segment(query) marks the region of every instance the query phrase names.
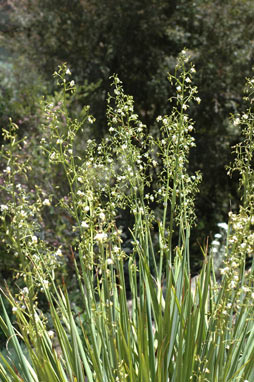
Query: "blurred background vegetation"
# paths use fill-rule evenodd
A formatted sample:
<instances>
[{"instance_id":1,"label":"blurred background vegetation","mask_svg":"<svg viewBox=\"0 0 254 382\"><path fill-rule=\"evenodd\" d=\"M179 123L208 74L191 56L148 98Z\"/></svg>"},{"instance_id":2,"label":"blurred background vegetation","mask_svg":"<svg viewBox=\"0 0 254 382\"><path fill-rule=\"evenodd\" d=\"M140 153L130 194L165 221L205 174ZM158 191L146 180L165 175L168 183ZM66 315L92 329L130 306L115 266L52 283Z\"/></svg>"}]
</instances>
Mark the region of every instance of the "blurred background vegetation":
<instances>
[{"instance_id":1,"label":"blurred background vegetation","mask_svg":"<svg viewBox=\"0 0 254 382\"><path fill-rule=\"evenodd\" d=\"M110 83L109 77L116 72L124 84L125 92L134 96L136 109L144 123L148 125L151 133L156 134L156 116L170 112L169 98L176 93L167 80L167 72L174 72L177 55L186 47L190 52L192 61L196 66L197 72L195 80L202 101L200 105L192 105L190 115L196 122L195 136L197 145L190 155L190 171L201 170L203 177L200 193L197 200L197 225L192 238L192 262L195 269L201 256L200 246L218 230L217 223L227 221L228 211L237 208L238 202L237 179L231 179L227 176L225 167L231 160L231 146L240 140L238 128L231 125L229 114L241 112L245 106L242 100L245 78L251 76L254 59L254 0L129 0L1 0L0 8L0 128L6 128L10 116L20 127L19 134L28 136L27 153L34 151L37 168L33 175L39 183L43 181L45 190L50 191L50 177L57 179L61 187L61 173L47 174L46 166L37 151L40 137L39 127L42 122L41 96L46 96L56 100L58 96L57 85L51 74L65 61L71 69L73 78L78 85L76 96L69 99L72 117L77 118L85 104L89 104L97 122L85 129L81 141L90 138L99 139L107 133L106 108L106 99ZM59 215L57 220L51 218L49 208L48 217L53 241L59 240L54 236L58 225L58 236L69 240L68 217ZM2 244L0 262L0 270L5 279L11 270L15 266L6 254Z\"/></svg>"}]
</instances>

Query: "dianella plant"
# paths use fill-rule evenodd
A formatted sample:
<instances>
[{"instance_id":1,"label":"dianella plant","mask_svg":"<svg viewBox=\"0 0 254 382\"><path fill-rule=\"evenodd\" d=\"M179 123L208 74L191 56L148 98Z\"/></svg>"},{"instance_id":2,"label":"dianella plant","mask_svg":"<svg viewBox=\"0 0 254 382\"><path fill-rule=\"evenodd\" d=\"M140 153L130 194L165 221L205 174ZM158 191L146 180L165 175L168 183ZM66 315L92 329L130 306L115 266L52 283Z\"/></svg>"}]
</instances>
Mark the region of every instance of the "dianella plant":
<instances>
[{"instance_id":1,"label":"dianella plant","mask_svg":"<svg viewBox=\"0 0 254 382\"><path fill-rule=\"evenodd\" d=\"M0 374L2 382L180 382L186 381L228 382L233 381L250 382L254 380L253 266L246 268L246 259L252 257L254 248L253 181L253 139L254 117L251 108L244 114L233 118L232 126L237 125L242 128L243 141L234 148L236 160L228 172L238 171L243 199L239 211L230 212L225 255L219 279L215 275L212 256L208 256L209 248L203 248L203 267L195 281L191 280L189 257L191 228L195 223L195 197L201 177L200 173L188 174L189 151L196 144L193 137L194 123L187 113L193 102L201 102L192 80L196 70L189 62L188 52L181 51L174 74L168 78L177 95L170 100L170 114L157 117L158 133L153 135L135 112L133 98L125 94L120 79L114 74L107 104L108 134L100 143L93 140L80 141L80 132L95 121L87 106L83 109L79 120L71 120L68 108L68 98L75 95L75 85L68 67L64 65L54 74L61 88L57 98L42 101L43 119L40 141L39 155L44 158L44 168L48 183L47 191L39 184L31 184L30 174L41 169L33 169L35 158L23 154L26 138L18 140L17 127L12 121L9 129L4 130L5 142L1 150L3 168L0 187L3 198L1 206L1 235L9 256L14 256L18 262L15 291L2 284L0 325L6 337L6 349L1 353ZM45 220L48 214L57 221L59 213L68 216L70 233L67 246L59 241L49 240ZM71 291L64 265L67 257L75 278L75 292ZM127 214L129 223L127 236L119 222L119 216ZM254 81L248 80L251 100ZM7 304L12 306L12 314L8 314Z\"/></svg>"}]
</instances>

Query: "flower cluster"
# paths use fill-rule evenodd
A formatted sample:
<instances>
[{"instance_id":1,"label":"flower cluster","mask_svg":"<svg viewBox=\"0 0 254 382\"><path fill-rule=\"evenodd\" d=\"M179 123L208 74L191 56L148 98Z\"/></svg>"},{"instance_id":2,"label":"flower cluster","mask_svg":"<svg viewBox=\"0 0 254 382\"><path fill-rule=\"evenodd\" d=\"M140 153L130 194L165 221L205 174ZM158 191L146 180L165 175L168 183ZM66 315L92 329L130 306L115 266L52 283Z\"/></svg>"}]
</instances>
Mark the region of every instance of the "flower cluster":
<instances>
[{"instance_id":1,"label":"flower cluster","mask_svg":"<svg viewBox=\"0 0 254 382\"><path fill-rule=\"evenodd\" d=\"M185 66L189 59L185 50L180 56L177 68L180 72L179 76L170 75L169 80L176 88L177 96L171 98L171 102L177 102L173 108L170 115L161 116L157 117L157 122L161 124L161 136L157 143L160 150L159 154L162 161L161 186L164 203L165 204L167 199L172 199L171 208L176 210L178 224L183 221L185 226L192 224L195 217L194 208L194 201L195 195L198 191L198 185L201 180L201 174L198 172L191 176L187 174L189 152L192 147L196 147L194 139L191 135L194 129L194 123L186 112L194 99L199 103L200 99L196 97L197 92L197 88L192 85L192 75L196 72L193 65L188 71Z\"/></svg>"},{"instance_id":2,"label":"flower cluster","mask_svg":"<svg viewBox=\"0 0 254 382\"><path fill-rule=\"evenodd\" d=\"M237 115L232 117L232 124L234 128L236 127L240 128L242 135L243 139L234 148L235 158L234 162L232 166L228 168L228 173L230 176L233 172L237 172L240 176L240 188L243 192L243 206L254 209L254 170L253 166L254 156L254 113L252 108L250 108L241 115ZM252 104L253 100L254 86L254 79L248 79L247 81L248 87L246 91L248 92L248 96L246 98Z\"/></svg>"}]
</instances>

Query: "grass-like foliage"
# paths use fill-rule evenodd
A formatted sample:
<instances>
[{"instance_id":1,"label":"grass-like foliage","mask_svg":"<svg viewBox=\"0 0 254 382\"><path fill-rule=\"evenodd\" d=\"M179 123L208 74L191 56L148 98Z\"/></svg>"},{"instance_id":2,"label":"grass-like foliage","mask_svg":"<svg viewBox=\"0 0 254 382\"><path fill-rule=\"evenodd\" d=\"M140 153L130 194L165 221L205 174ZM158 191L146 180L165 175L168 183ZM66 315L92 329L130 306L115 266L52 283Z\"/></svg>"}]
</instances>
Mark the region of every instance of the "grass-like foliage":
<instances>
[{"instance_id":1,"label":"grass-like foliage","mask_svg":"<svg viewBox=\"0 0 254 382\"><path fill-rule=\"evenodd\" d=\"M192 175L188 174L188 157L190 148L195 145L192 134L194 123L187 114L191 102L201 102L191 81L196 69L188 62L188 54L184 50L179 57L175 74L168 77L176 89L176 97L171 100L171 114L157 117L159 134L153 136L135 113L132 97L125 95L121 82L116 75L112 77L112 90L109 95L107 112L109 133L99 144L92 140L80 141L80 131L94 122L87 106L82 110L80 120L73 120L69 117L68 100L75 92L75 84L70 79L70 70L64 64L55 75L62 89L55 100L43 102L43 125L37 157L25 155L26 139L18 140L15 123L4 131L5 143L1 151L4 166L0 186L4 201L1 206L2 238L9 256L14 256L21 265L17 277L17 292L2 287L2 295L11 305L15 319L10 319L2 299L2 314L0 325L7 338L6 351L1 355L0 376L2 382L184 382L191 381L228 382L233 381L250 382L254 380L254 311L253 266L246 272L245 259L253 255L254 243L253 137L254 117L250 108L241 116L236 116L231 123L242 127L244 141L235 147L236 159L230 171L238 171L244 199L238 213L229 214L227 245L220 280L216 280L212 259L208 254L208 248L203 249L203 267L195 283L191 282L189 258L189 244L191 229L195 219L194 206L195 197L201 177L198 173ZM48 233L46 220L58 219L58 214L67 216L71 232L65 242L53 241ZM75 291L70 292L71 285L61 275L65 256L75 275ZM127 213L131 240L127 252L125 234L119 226L119 215ZM42 170L38 165L38 156L45 159ZM38 180L38 184L32 184L30 173ZM249 80L251 99L254 82ZM64 229L55 234L64 239ZM47 184L47 193L39 184Z\"/></svg>"}]
</instances>

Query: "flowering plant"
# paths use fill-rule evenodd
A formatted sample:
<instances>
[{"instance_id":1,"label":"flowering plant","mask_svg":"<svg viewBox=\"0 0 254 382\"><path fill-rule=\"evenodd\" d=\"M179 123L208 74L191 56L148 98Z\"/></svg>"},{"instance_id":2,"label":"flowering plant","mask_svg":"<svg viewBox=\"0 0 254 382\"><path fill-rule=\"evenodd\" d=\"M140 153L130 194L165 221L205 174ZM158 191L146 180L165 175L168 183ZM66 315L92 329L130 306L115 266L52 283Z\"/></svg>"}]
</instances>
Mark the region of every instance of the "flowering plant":
<instances>
[{"instance_id":1,"label":"flowering plant","mask_svg":"<svg viewBox=\"0 0 254 382\"><path fill-rule=\"evenodd\" d=\"M191 135L195 125L187 113L191 102L200 102L196 87L192 85L195 69L188 61L188 53L184 50L179 57L175 75L168 78L176 87L176 97L172 99L172 113L157 118L160 134L160 140L151 135L134 110L133 98L125 95L121 81L113 75L113 89L108 98L108 116L109 134L99 144L92 140L85 141L82 153L77 151L78 133L83 126L95 122L87 106L81 120L71 120L64 97L60 104L44 103L44 135L41 140L40 150L48 159L48 169L62 168L66 181L66 195L59 195L58 185L51 184L52 194L48 195L34 184L35 193L24 185L30 171L32 161L22 161L21 151L25 140L18 141L15 123L4 134L9 143L2 148L2 156L6 164L3 170L1 188L5 196L1 209L1 219L6 246L11 254L18 257L22 265L18 272L23 284L15 294L2 287L2 293L11 305L16 321L12 323L1 297L3 314L0 318L0 325L7 338L7 350L10 357L1 354L0 375L3 382L39 381L72 382L154 381L163 382L202 381L252 381L254 377L252 362L254 354L253 299L253 267L245 273L245 254L252 251L251 233L253 222L253 198L251 161L253 150L253 119L250 111L238 120L247 125L246 142L236 148L237 158L234 169L240 170L244 199L239 214L230 214L227 243L220 284L216 282L212 257L208 257L208 248L203 248L204 262L199 276L194 283L191 279L189 259L189 239L194 219L194 201L200 179L199 173L189 175L188 170L189 149L196 143ZM42 235L44 211L50 208L66 212L72 233L69 249L59 244L56 248ZM78 303L72 300L68 286L59 276L63 259L67 254L75 274ZM128 252L124 245L125 235L118 223L118 213L128 212L132 216L130 228L131 245ZM75 93L75 83L69 78L70 72L65 64L55 74L65 93ZM150 191L155 175L157 188ZM42 306L42 299L47 302L48 310ZM160 164L163 172L157 173ZM158 233L156 243L154 231ZM174 235L178 237L176 245Z\"/></svg>"}]
</instances>

